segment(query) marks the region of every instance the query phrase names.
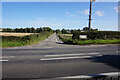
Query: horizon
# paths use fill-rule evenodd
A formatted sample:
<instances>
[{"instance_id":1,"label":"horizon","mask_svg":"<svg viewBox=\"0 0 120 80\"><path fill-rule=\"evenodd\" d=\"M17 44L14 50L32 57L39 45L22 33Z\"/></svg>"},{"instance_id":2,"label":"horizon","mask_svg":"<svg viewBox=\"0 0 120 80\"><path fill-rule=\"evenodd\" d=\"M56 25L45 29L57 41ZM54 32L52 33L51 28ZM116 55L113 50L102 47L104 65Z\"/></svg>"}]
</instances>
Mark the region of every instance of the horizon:
<instances>
[{"instance_id":1,"label":"horizon","mask_svg":"<svg viewBox=\"0 0 120 80\"><path fill-rule=\"evenodd\" d=\"M87 20L89 17L88 13L89 11L89 2L2 2L2 15L3 13L2 19L3 25L2 23L2 28L21 28L32 27L36 28L43 27L49 27L53 29L53 30L58 29L80 29L80 30L88 26L88 20ZM118 31L118 3L116 2L95 2L93 3L92 20L92 28L95 29L107 31Z\"/></svg>"}]
</instances>

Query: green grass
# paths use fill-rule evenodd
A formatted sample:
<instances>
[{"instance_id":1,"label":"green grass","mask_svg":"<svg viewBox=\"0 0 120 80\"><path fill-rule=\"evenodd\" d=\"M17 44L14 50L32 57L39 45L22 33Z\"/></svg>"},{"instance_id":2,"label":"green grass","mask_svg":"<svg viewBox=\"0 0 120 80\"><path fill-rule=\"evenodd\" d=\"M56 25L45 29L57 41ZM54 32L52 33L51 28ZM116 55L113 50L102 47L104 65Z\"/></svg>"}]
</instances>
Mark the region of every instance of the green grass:
<instances>
[{"instance_id":1,"label":"green grass","mask_svg":"<svg viewBox=\"0 0 120 80\"><path fill-rule=\"evenodd\" d=\"M72 40L72 36L71 38L66 36L58 35L61 40L66 44L70 44L81 45L94 44L119 44L120 43L120 39L108 39L104 40L100 39L94 40Z\"/></svg>"},{"instance_id":2,"label":"green grass","mask_svg":"<svg viewBox=\"0 0 120 80\"><path fill-rule=\"evenodd\" d=\"M54 33L52 32L41 32L41 33L27 36L21 37L12 37L14 36L9 37L11 36L7 37L9 36L3 37L2 38L2 47L11 47L22 46L29 45L36 44L41 41L42 41L47 38Z\"/></svg>"},{"instance_id":3,"label":"green grass","mask_svg":"<svg viewBox=\"0 0 120 80\"><path fill-rule=\"evenodd\" d=\"M118 39L114 39L112 40L83 40L85 41L80 40L75 42L73 40L73 44L83 45L88 44L116 44L120 43L120 40Z\"/></svg>"},{"instance_id":4,"label":"green grass","mask_svg":"<svg viewBox=\"0 0 120 80\"><path fill-rule=\"evenodd\" d=\"M14 42L9 41L5 41L3 42L2 43L2 47L9 47L22 46L29 44L25 42L24 42L12 41Z\"/></svg>"}]
</instances>

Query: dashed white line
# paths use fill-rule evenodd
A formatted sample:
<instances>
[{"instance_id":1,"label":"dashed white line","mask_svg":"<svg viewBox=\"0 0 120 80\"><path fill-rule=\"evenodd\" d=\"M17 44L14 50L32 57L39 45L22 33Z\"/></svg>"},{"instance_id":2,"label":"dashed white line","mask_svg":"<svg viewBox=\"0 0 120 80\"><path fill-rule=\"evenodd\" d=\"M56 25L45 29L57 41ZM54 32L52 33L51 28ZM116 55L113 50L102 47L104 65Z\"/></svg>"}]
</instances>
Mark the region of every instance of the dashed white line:
<instances>
[{"instance_id":1,"label":"dashed white line","mask_svg":"<svg viewBox=\"0 0 120 80\"><path fill-rule=\"evenodd\" d=\"M44 47L45 49L48 48L54 48L52 47Z\"/></svg>"},{"instance_id":2,"label":"dashed white line","mask_svg":"<svg viewBox=\"0 0 120 80\"><path fill-rule=\"evenodd\" d=\"M8 62L10 60L0 60L0 62Z\"/></svg>"},{"instance_id":3,"label":"dashed white line","mask_svg":"<svg viewBox=\"0 0 120 80\"><path fill-rule=\"evenodd\" d=\"M101 75L112 76L110 77L115 76L120 76L120 72L112 72L110 73L103 73L99 74Z\"/></svg>"},{"instance_id":4,"label":"dashed white line","mask_svg":"<svg viewBox=\"0 0 120 80\"><path fill-rule=\"evenodd\" d=\"M56 57L69 56L74 56L87 55L98 55L100 53L76 53L74 54L66 54L54 55L45 55L45 57Z\"/></svg>"},{"instance_id":5,"label":"dashed white line","mask_svg":"<svg viewBox=\"0 0 120 80\"><path fill-rule=\"evenodd\" d=\"M93 76L87 75L79 75L77 76L70 76L64 77L60 77L58 78L69 79L89 79L94 77L94 74ZM111 73L103 73L95 75L95 76L99 76L97 77L101 76L112 77L116 77L120 76L120 73L119 75L120 72L109 72Z\"/></svg>"},{"instance_id":6,"label":"dashed white line","mask_svg":"<svg viewBox=\"0 0 120 80\"><path fill-rule=\"evenodd\" d=\"M120 53L120 51L116 51L116 53Z\"/></svg>"},{"instance_id":7,"label":"dashed white line","mask_svg":"<svg viewBox=\"0 0 120 80\"><path fill-rule=\"evenodd\" d=\"M63 57L53 58L49 58L39 59L42 61L55 60L60 60L69 59L73 59L86 58L92 58L94 56L78 56L80 57L76 56L78 57ZM96 55L99 56L103 56L101 55Z\"/></svg>"},{"instance_id":8,"label":"dashed white line","mask_svg":"<svg viewBox=\"0 0 120 80\"><path fill-rule=\"evenodd\" d=\"M0 58L15 58L15 56L0 56Z\"/></svg>"},{"instance_id":9,"label":"dashed white line","mask_svg":"<svg viewBox=\"0 0 120 80\"><path fill-rule=\"evenodd\" d=\"M78 76L74 76L62 77L61 78L67 79L67 78L71 79L75 79L78 78L79 79L81 78L84 79L82 78L87 79L92 78L92 76L82 75Z\"/></svg>"}]
</instances>

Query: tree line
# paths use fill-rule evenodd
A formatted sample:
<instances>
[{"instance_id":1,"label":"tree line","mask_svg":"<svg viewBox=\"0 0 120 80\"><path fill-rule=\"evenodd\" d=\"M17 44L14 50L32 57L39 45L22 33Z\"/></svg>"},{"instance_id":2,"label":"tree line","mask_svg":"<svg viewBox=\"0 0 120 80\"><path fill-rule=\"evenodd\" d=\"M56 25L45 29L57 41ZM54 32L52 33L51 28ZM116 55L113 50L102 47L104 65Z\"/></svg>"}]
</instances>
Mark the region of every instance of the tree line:
<instances>
[{"instance_id":1,"label":"tree line","mask_svg":"<svg viewBox=\"0 0 120 80\"><path fill-rule=\"evenodd\" d=\"M53 31L50 27L45 27L41 28L43 27L37 28L36 29L33 27L29 28L14 28L16 29L7 28L3 29L2 33L3 32L10 32L23 33L39 33L43 31L50 31L48 32Z\"/></svg>"},{"instance_id":2,"label":"tree line","mask_svg":"<svg viewBox=\"0 0 120 80\"><path fill-rule=\"evenodd\" d=\"M64 29L60 30L61 29L56 29L56 33L68 34L72 34L78 32L76 33L84 32L88 32L89 28L88 27L84 27L82 30L78 29L70 29L72 30L68 29ZM98 31L98 29L91 29L92 33L94 31Z\"/></svg>"}]
</instances>

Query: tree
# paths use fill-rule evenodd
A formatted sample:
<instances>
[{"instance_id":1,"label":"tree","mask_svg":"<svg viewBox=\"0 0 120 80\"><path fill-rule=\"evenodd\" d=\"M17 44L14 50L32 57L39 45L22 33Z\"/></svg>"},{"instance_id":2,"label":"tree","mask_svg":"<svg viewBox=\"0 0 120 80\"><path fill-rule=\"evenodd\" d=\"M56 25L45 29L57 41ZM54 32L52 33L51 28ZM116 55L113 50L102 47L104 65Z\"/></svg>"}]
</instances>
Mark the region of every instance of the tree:
<instances>
[{"instance_id":1,"label":"tree","mask_svg":"<svg viewBox=\"0 0 120 80\"><path fill-rule=\"evenodd\" d=\"M72 39L79 39L80 33L78 30L74 30L73 33Z\"/></svg>"},{"instance_id":2,"label":"tree","mask_svg":"<svg viewBox=\"0 0 120 80\"><path fill-rule=\"evenodd\" d=\"M9 28L5 28L7 29L3 29L3 32L12 32L13 30Z\"/></svg>"},{"instance_id":3,"label":"tree","mask_svg":"<svg viewBox=\"0 0 120 80\"><path fill-rule=\"evenodd\" d=\"M60 33L60 30L58 29L55 30L56 33Z\"/></svg>"},{"instance_id":4,"label":"tree","mask_svg":"<svg viewBox=\"0 0 120 80\"><path fill-rule=\"evenodd\" d=\"M88 31L90 29L88 27L84 27L83 30L84 31ZM91 31L98 31L98 29L95 29L91 28Z\"/></svg>"},{"instance_id":5,"label":"tree","mask_svg":"<svg viewBox=\"0 0 120 80\"><path fill-rule=\"evenodd\" d=\"M23 33L23 28L20 28L20 32Z\"/></svg>"},{"instance_id":6,"label":"tree","mask_svg":"<svg viewBox=\"0 0 120 80\"><path fill-rule=\"evenodd\" d=\"M61 30L62 34L67 34L67 30L63 29Z\"/></svg>"},{"instance_id":7,"label":"tree","mask_svg":"<svg viewBox=\"0 0 120 80\"><path fill-rule=\"evenodd\" d=\"M43 27L43 30L46 31L51 31L53 30L49 27Z\"/></svg>"},{"instance_id":8,"label":"tree","mask_svg":"<svg viewBox=\"0 0 120 80\"><path fill-rule=\"evenodd\" d=\"M36 31L35 28L32 27L30 32L33 33L37 32Z\"/></svg>"},{"instance_id":9,"label":"tree","mask_svg":"<svg viewBox=\"0 0 120 80\"><path fill-rule=\"evenodd\" d=\"M40 28L37 28L36 31L38 33L40 33L42 30L41 26Z\"/></svg>"},{"instance_id":10,"label":"tree","mask_svg":"<svg viewBox=\"0 0 120 80\"><path fill-rule=\"evenodd\" d=\"M29 32L30 34L31 30L30 28L26 28L28 34Z\"/></svg>"},{"instance_id":11,"label":"tree","mask_svg":"<svg viewBox=\"0 0 120 80\"><path fill-rule=\"evenodd\" d=\"M19 28L15 28L14 31L15 32L20 32L20 29Z\"/></svg>"},{"instance_id":12,"label":"tree","mask_svg":"<svg viewBox=\"0 0 120 80\"><path fill-rule=\"evenodd\" d=\"M23 31L23 33L27 33L27 28L24 28Z\"/></svg>"},{"instance_id":13,"label":"tree","mask_svg":"<svg viewBox=\"0 0 120 80\"><path fill-rule=\"evenodd\" d=\"M84 27L83 30L84 31L88 31L90 29L88 27Z\"/></svg>"}]
</instances>

